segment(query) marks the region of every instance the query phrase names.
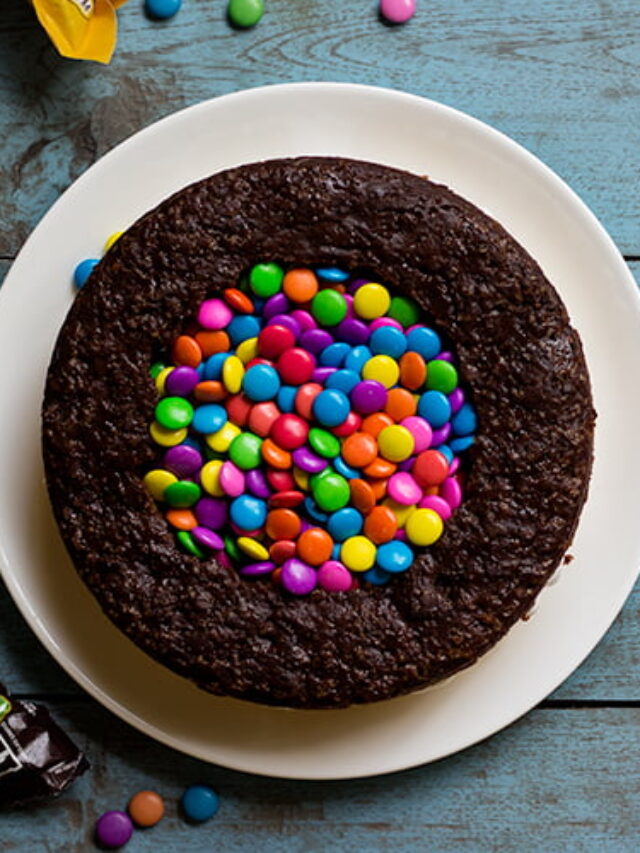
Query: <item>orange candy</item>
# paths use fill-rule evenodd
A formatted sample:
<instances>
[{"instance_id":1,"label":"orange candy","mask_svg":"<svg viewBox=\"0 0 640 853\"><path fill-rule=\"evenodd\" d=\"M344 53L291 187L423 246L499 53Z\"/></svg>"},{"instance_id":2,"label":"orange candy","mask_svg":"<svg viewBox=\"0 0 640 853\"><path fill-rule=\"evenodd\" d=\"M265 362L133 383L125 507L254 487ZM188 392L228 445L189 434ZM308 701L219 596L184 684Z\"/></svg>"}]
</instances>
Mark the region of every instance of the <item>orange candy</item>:
<instances>
[{"instance_id":1,"label":"orange candy","mask_svg":"<svg viewBox=\"0 0 640 853\"><path fill-rule=\"evenodd\" d=\"M385 407L385 412L397 423L408 417L415 415L417 410L417 402L413 394L408 390L401 388L393 388L388 391Z\"/></svg>"},{"instance_id":2,"label":"orange candy","mask_svg":"<svg viewBox=\"0 0 640 853\"><path fill-rule=\"evenodd\" d=\"M269 537L274 540L289 540L294 539L299 535L301 527L301 521L299 515L291 509L281 508L272 510L267 514L266 523L266 532Z\"/></svg>"},{"instance_id":3,"label":"orange candy","mask_svg":"<svg viewBox=\"0 0 640 853\"><path fill-rule=\"evenodd\" d=\"M202 362L202 351L199 344L193 337L186 335L181 335L175 341L172 348L172 357L175 364L180 365L189 366L195 368Z\"/></svg>"},{"instance_id":4,"label":"orange candy","mask_svg":"<svg viewBox=\"0 0 640 853\"><path fill-rule=\"evenodd\" d=\"M202 403L209 403L218 402L224 399L229 395L224 385L220 381L212 380L207 380L197 384L193 392L196 400Z\"/></svg>"},{"instance_id":5,"label":"orange candy","mask_svg":"<svg viewBox=\"0 0 640 853\"><path fill-rule=\"evenodd\" d=\"M188 509L171 509L166 514L167 521L174 527L180 530L188 531L198 526L198 522L193 512Z\"/></svg>"},{"instance_id":6,"label":"orange candy","mask_svg":"<svg viewBox=\"0 0 640 853\"><path fill-rule=\"evenodd\" d=\"M387 478L382 478L380 479L370 479L366 480L373 492L376 501L379 502L386 496L388 480Z\"/></svg>"},{"instance_id":7,"label":"orange candy","mask_svg":"<svg viewBox=\"0 0 640 853\"><path fill-rule=\"evenodd\" d=\"M255 309L252 301L247 295L238 289L234 288L230 288L223 291L223 298L231 308L240 313L249 314L253 314Z\"/></svg>"},{"instance_id":8,"label":"orange candy","mask_svg":"<svg viewBox=\"0 0 640 853\"><path fill-rule=\"evenodd\" d=\"M374 437L366 432L355 432L344 440L342 445L341 454L346 463L350 466L357 468L362 468L369 464L377 457L378 451L377 443Z\"/></svg>"},{"instance_id":9,"label":"orange candy","mask_svg":"<svg viewBox=\"0 0 640 853\"><path fill-rule=\"evenodd\" d=\"M355 507L363 514L367 514L372 510L376 503L376 499L371 485L362 479L353 479L349 481L351 501Z\"/></svg>"},{"instance_id":10,"label":"orange candy","mask_svg":"<svg viewBox=\"0 0 640 853\"><path fill-rule=\"evenodd\" d=\"M316 294L318 290L318 282L314 273L308 269L292 269L285 274L283 282L283 289L286 296L292 301L296 303L304 303L310 301Z\"/></svg>"},{"instance_id":11,"label":"orange candy","mask_svg":"<svg viewBox=\"0 0 640 853\"><path fill-rule=\"evenodd\" d=\"M423 386L426 379L427 371L425 361L419 353L411 351L403 354L399 360L400 376L400 384L411 390L417 390Z\"/></svg>"},{"instance_id":12,"label":"orange candy","mask_svg":"<svg viewBox=\"0 0 640 853\"><path fill-rule=\"evenodd\" d=\"M363 472L367 477L378 478L388 478L398 469L396 464L380 457L376 457L370 464L365 467Z\"/></svg>"},{"instance_id":13,"label":"orange candy","mask_svg":"<svg viewBox=\"0 0 640 853\"><path fill-rule=\"evenodd\" d=\"M332 537L324 530L320 528L309 528L301 534L297 542L297 551L299 558L310 565L320 565L330 559L334 543Z\"/></svg>"},{"instance_id":14,"label":"orange candy","mask_svg":"<svg viewBox=\"0 0 640 853\"><path fill-rule=\"evenodd\" d=\"M279 470L286 470L292 468L292 457L290 453L284 450L277 445L271 439L267 438L262 443L261 450L262 456L267 464Z\"/></svg>"},{"instance_id":15,"label":"orange candy","mask_svg":"<svg viewBox=\"0 0 640 853\"><path fill-rule=\"evenodd\" d=\"M195 334L195 339L200 347L203 357L207 358L214 354L229 351L231 345L229 335L224 331L200 331Z\"/></svg>"},{"instance_id":16,"label":"orange candy","mask_svg":"<svg viewBox=\"0 0 640 853\"><path fill-rule=\"evenodd\" d=\"M130 816L137 826L142 827L151 827L158 823L164 815L165 811L163 799L155 791L143 790L135 794L128 803L128 811Z\"/></svg>"},{"instance_id":17,"label":"orange candy","mask_svg":"<svg viewBox=\"0 0 640 853\"><path fill-rule=\"evenodd\" d=\"M392 540L398 528L397 520L392 510L388 507L380 505L374 508L365 519L364 524L364 535L377 545L385 543Z\"/></svg>"},{"instance_id":18,"label":"orange candy","mask_svg":"<svg viewBox=\"0 0 640 853\"><path fill-rule=\"evenodd\" d=\"M389 415L382 412L377 412L366 417L362 422L361 427L362 431L366 432L376 438L385 427L394 425L393 419Z\"/></svg>"}]
</instances>

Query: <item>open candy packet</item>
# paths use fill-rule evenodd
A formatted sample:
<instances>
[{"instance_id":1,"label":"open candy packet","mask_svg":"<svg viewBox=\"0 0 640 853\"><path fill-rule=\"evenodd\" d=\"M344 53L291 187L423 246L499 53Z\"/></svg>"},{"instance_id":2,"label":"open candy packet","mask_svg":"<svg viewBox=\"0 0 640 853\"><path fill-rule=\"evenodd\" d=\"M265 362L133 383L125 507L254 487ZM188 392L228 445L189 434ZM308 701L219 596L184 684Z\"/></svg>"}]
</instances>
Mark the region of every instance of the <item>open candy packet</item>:
<instances>
[{"instance_id":1,"label":"open candy packet","mask_svg":"<svg viewBox=\"0 0 640 853\"><path fill-rule=\"evenodd\" d=\"M116 9L124 4L127 0L31 0L33 6L39 21L46 31L60 54L68 58L93 60L104 63L109 62L113 53L117 38L117 20Z\"/></svg>"}]
</instances>

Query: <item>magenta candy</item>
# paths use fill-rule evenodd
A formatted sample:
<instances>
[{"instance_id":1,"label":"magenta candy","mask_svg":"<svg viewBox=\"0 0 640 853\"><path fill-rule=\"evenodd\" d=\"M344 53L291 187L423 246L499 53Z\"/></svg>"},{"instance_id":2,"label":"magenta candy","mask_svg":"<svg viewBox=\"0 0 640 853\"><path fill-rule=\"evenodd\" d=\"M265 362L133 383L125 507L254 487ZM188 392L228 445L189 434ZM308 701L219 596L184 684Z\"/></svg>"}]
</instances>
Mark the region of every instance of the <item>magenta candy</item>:
<instances>
[{"instance_id":1,"label":"magenta candy","mask_svg":"<svg viewBox=\"0 0 640 853\"><path fill-rule=\"evenodd\" d=\"M453 475L459 470L461 462L460 457L455 456L449 467L449 475Z\"/></svg>"},{"instance_id":2,"label":"magenta candy","mask_svg":"<svg viewBox=\"0 0 640 853\"><path fill-rule=\"evenodd\" d=\"M290 304L288 299L284 293L280 292L267 299L263 308L262 312L264 319L269 320L279 314L286 314L289 312Z\"/></svg>"},{"instance_id":3,"label":"magenta candy","mask_svg":"<svg viewBox=\"0 0 640 853\"><path fill-rule=\"evenodd\" d=\"M430 509L436 512L441 517L443 521L447 521L452 515L452 510L449 504L442 497L435 495L428 495L421 500L418 504L418 507L422 509Z\"/></svg>"},{"instance_id":4,"label":"magenta candy","mask_svg":"<svg viewBox=\"0 0 640 853\"><path fill-rule=\"evenodd\" d=\"M231 521L229 526L230 526L232 531L239 537L259 538L263 532L262 528L250 531L245 530L239 527Z\"/></svg>"},{"instance_id":5,"label":"magenta candy","mask_svg":"<svg viewBox=\"0 0 640 853\"><path fill-rule=\"evenodd\" d=\"M227 523L228 517L228 504L226 500L219 498L202 497L195 505L194 511L199 524L212 530L219 530Z\"/></svg>"},{"instance_id":6,"label":"magenta candy","mask_svg":"<svg viewBox=\"0 0 640 853\"><path fill-rule=\"evenodd\" d=\"M280 579L283 586L286 590L295 595L305 595L311 592L317 586L317 575L315 570L311 566L296 558L291 558L283 563Z\"/></svg>"},{"instance_id":7,"label":"magenta candy","mask_svg":"<svg viewBox=\"0 0 640 853\"><path fill-rule=\"evenodd\" d=\"M97 821L95 827L95 834L97 842L102 846L112 849L124 846L130 839L133 833L133 823L126 813L119 811L107 811Z\"/></svg>"},{"instance_id":8,"label":"magenta candy","mask_svg":"<svg viewBox=\"0 0 640 853\"><path fill-rule=\"evenodd\" d=\"M267 324L267 326L277 325L282 326L290 330L296 339L300 336L302 330L299 324L292 316L284 314L277 314L272 317Z\"/></svg>"},{"instance_id":9,"label":"magenta candy","mask_svg":"<svg viewBox=\"0 0 640 853\"><path fill-rule=\"evenodd\" d=\"M370 336L369 328L363 321L353 318L347 318L340 322L335 329L335 333L338 340L342 341L354 346L366 344Z\"/></svg>"},{"instance_id":10,"label":"magenta candy","mask_svg":"<svg viewBox=\"0 0 640 853\"><path fill-rule=\"evenodd\" d=\"M454 361L454 357L452 352L448 351L444 351L439 354L436 357L437 360L452 362Z\"/></svg>"},{"instance_id":11,"label":"magenta candy","mask_svg":"<svg viewBox=\"0 0 640 853\"><path fill-rule=\"evenodd\" d=\"M352 578L351 573L340 561L330 560L322 564L318 570L317 575L318 584L324 589L330 592L346 591L351 588Z\"/></svg>"},{"instance_id":12,"label":"magenta candy","mask_svg":"<svg viewBox=\"0 0 640 853\"><path fill-rule=\"evenodd\" d=\"M388 479L387 490L389 496L398 503L405 505L410 505L417 504L422 497L423 493L422 489L410 473L406 472L399 472L394 474Z\"/></svg>"},{"instance_id":13,"label":"magenta candy","mask_svg":"<svg viewBox=\"0 0 640 853\"><path fill-rule=\"evenodd\" d=\"M334 342L333 336L325 330L317 328L305 331L301 335L298 342L300 346L315 354L319 353Z\"/></svg>"},{"instance_id":14,"label":"magenta candy","mask_svg":"<svg viewBox=\"0 0 640 853\"><path fill-rule=\"evenodd\" d=\"M394 540L395 539L406 542L408 538L407 534L404 528L399 528L394 536Z\"/></svg>"},{"instance_id":15,"label":"magenta candy","mask_svg":"<svg viewBox=\"0 0 640 853\"><path fill-rule=\"evenodd\" d=\"M430 425L423 417L413 415L404 419L399 423L409 430L414 439L414 450L416 454L428 449L432 443L432 429Z\"/></svg>"},{"instance_id":16,"label":"magenta candy","mask_svg":"<svg viewBox=\"0 0 640 853\"><path fill-rule=\"evenodd\" d=\"M416 0L380 0L380 13L389 23L399 24L407 22L416 13Z\"/></svg>"},{"instance_id":17,"label":"magenta candy","mask_svg":"<svg viewBox=\"0 0 640 853\"><path fill-rule=\"evenodd\" d=\"M179 396L188 396L194 389L197 384L201 381L198 371L191 367L187 366L178 366L173 369L166 378L165 385L166 392L170 395Z\"/></svg>"},{"instance_id":18,"label":"magenta candy","mask_svg":"<svg viewBox=\"0 0 640 853\"><path fill-rule=\"evenodd\" d=\"M290 312L290 316L298 323L303 332L317 328L317 322L310 312L302 309L296 309Z\"/></svg>"},{"instance_id":19,"label":"magenta candy","mask_svg":"<svg viewBox=\"0 0 640 853\"><path fill-rule=\"evenodd\" d=\"M370 323L369 328L370 333L372 333L377 329L381 327L392 327L404 332L402 325L396 320L392 318L386 317L377 318Z\"/></svg>"},{"instance_id":20,"label":"magenta candy","mask_svg":"<svg viewBox=\"0 0 640 853\"><path fill-rule=\"evenodd\" d=\"M455 477L448 477L439 487L439 495L448 503L452 510L458 509L462 501L462 490L459 483Z\"/></svg>"},{"instance_id":21,"label":"magenta candy","mask_svg":"<svg viewBox=\"0 0 640 853\"><path fill-rule=\"evenodd\" d=\"M221 465L219 476L219 483L224 492L231 497L237 497L243 494L245 490L245 474L232 462L228 460Z\"/></svg>"},{"instance_id":22,"label":"magenta candy","mask_svg":"<svg viewBox=\"0 0 640 853\"><path fill-rule=\"evenodd\" d=\"M272 492L265 475L261 469L257 468L250 470L245 473L245 481L248 491L256 497L263 499L269 498Z\"/></svg>"},{"instance_id":23,"label":"magenta candy","mask_svg":"<svg viewBox=\"0 0 640 853\"><path fill-rule=\"evenodd\" d=\"M347 311L345 319L352 319L355 317L354 300L352 294L346 293L343 297L347 306Z\"/></svg>"},{"instance_id":24,"label":"magenta candy","mask_svg":"<svg viewBox=\"0 0 640 853\"><path fill-rule=\"evenodd\" d=\"M431 441L432 445L436 447L446 442L450 436L452 430L451 423L447 422L440 428L432 431L432 437Z\"/></svg>"},{"instance_id":25,"label":"magenta candy","mask_svg":"<svg viewBox=\"0 0 640 853\"><path fill-rule=\"evenodd\" d=\"M224 549L220 551L216 551L214 555L217 561L223 568L228 569L234 569L233 563L229 555Z\"/></svg>"},{"instance_id":26,"label":"magenta candy","mask_svg":"<svg viewBox=\"0 0 640 853\"><path fill-rule=\"evenodd\" d=\"M203 458L200 452L196 448L183 444L169 448L164 455L163 462L167 469L182 479L190 477L199 472L203 464Z\"/></svg>"},{"instance_id":27,"label":"magenta candy","mask_svg":"<svg viewBox=\"0 0 640 853\"><path fill-rule=\"evenodd\" d=\"M303 471L314 474L318 473L326 468L328 464L328 460L316 454L306 445L293 451L292 457L294 465Z\"/></svg>"},{"instance_id":28,"label":"magenta candy","mask_svg":"<svg viewBox=\"0 0 640 853\"><path fill-rule=\"evenodd\" d=\"M217 533L206 527L198 526L189 531L196 543L212 550L220 550L224 548L224 541Z\"/></svg>"},{"instance_id":29,"label":"magenta candy","mask_svg":"<svg viewBox=\"0 0 640 853\"><path fill-rule=\"evenodd\" d=\"M448 399L451 407L451 412L454 416L461 408L465 401L465 395L463 390L459 387L452 392L448 395Z\"/></svg>"},{"instance_id":30,"label":"magenta candy","mask_svg":"<svg viewBox=\"0 0 640 853\"><path fill-rule=\"evenodd\" d=\"M240 574L246 576L262 576L271 573L276 567L276 563L269 561L259 561L242 567L239 571Z\"/></svg>"},{"instance_id":31,"label":"magenta candy","mask_svg":"<svg viewBox=\"0 0 640 853\"><path fill-rule=\"evenodd\" d=\"M361 414L370 414L383 409L387 398L387 392L385 388L381 383L374 380L365 380L358 383L352 390L350 394L350 401L355 411Z\"/></svg>"},{"instance_id":32,"label":"magenta candy","mask_svg":"<svg viewBox=\"0 0 640 853\"><path fill-rule=\"evenodd\" d=\"M226 328L233 318L234 314L227 304L222 300L218 298L212 298L204 301L200 306L197 317L198 323L204 328L210 330L220 330Z\"/></svg>"}]
</instances>

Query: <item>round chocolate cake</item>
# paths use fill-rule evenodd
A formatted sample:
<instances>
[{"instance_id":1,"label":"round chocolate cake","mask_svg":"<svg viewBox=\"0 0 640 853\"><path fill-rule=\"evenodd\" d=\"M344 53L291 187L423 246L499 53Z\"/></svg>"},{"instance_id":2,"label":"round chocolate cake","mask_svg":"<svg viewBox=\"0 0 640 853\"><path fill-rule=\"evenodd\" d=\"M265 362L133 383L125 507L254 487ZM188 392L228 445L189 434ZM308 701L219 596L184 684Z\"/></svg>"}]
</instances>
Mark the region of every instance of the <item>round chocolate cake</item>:
<instances>
[{"instance_id":1,"label":"round chocolate cake","mask_svg":"<svg viewBox=\"0 0 640 853\"><path fill-rule=\"evenodd\" d=\"M587 493L595 416L581 343L556 292L529 254L495 221L447 188L410 174L370 163L333 158L302 158L253 164L221 173L180 191L142 218L114 243L90 275L62 327L48 374L43 411L43 453L52 506L73 563L109 618L148 654L212 693L294 708L332 708L387 699L425 687L474 662L524 616L568 549Z\"/></svg>"}]
</instances>

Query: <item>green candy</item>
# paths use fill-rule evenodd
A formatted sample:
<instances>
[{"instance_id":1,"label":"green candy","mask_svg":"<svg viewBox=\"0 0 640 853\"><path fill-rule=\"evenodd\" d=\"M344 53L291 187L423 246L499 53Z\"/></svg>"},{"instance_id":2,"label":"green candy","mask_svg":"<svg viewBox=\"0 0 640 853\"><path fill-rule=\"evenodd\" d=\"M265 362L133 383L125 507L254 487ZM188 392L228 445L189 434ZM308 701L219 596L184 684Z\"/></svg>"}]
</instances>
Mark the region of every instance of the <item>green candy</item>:
<instances>
[{"instance_id":1,"label":"green candy","mask_svg":"<svg viewBox=\"0 0 640 853\"><path fill-rule=\"evenodd\" d=\"M252 290L257 296L265 298L271 297L281 290L284 277L284 272L282 268L274 263L264 263L254 266L251 270L249 276L249 283Z\"/></svg>"},{"instance_id":2,"label":"green candy","mask_svg":"<svg viewBox=\"0 0 640 853\"><path fill-rule=\"evenodd\" d=\"M402 326L406 328L419 322L420 316L420 310L416 304L411 300L401 296L392 296L390 307L386 315L399 322Z\"/></svg>"},{"instance_id":3,"label":"green candy","mask_svg":"<svg viewBox=\"0 0 640 853\"><path fill-rule=\"evenodd\" d=\"M3 695L0 695L0 724L9 713L10 713L12 709L12 705L8 698Z\"/></svg>"},{"instance_id":4,"label":"green candy","mask_svg":"<svg viewBox=\"0 0 640 853\"><path fill-rule=\"evenodd\" d=\"M346 301L340 293L331 289L325 289L318 292L313 299L311 305L311 312L319 324L323 326L334 326L341 322L346 316L348 310Z\"/></svg>"},{"instance_id":5,"label":"green candy","mask_svg":"<svg viewBox=\"0 0 640 853\"><path fill-rule=\"evenodd\" d=\"M341 445L338 438L329 432L320 428L314 427L309 432L308 437L308 441L314 451L320 456L327 458L335 458L340 452Z\"/></svg>"},{"instance_id":6,"label":"green candy","mask_svg":"<svg viewBox=\"0 0 640 853\"><path fill-rule=\"evenodd\" d=\"M171 506L175 508L187 508L193 506L199 499L201 495L201 488L196 483L188 481L178 481L168 486L164 492L164 500Z\"/></svg>"},{"instance_id":7,"label":"green candy","mask_svg":"<svg viewBox=\"0 0 640 853\"><path fill-rule=\"evenodd\" d=\"M326 511L333 512L346 506L350 498L350 488L347 480L330 468L311 478L311 487L314 500L321 509Z\"/></svg>"},{"instance_id":8,"label":"green candy","mask_svg":"<svg viewBox=\"0 0 640 853\"><path fill-rule=\"evenodd\" d=\"M157 404L155 411L155 420L162 426L170 430L177 430L188 426L193 419L194 413L193 407L189 401L181 397L166 397Z\"/></svg>"},{"instance_id":9,"label":"green candy","mask_svg":"<svg viewBox=\"0 0 640 853\"><path fill-rule=\"evenodd\" d=\"M262 439L250 432L245 432L235 437L229 448L229 456L232 462L239 468L243 470L250 470L258 467L261 463L261 455Z\"/></svg>"},{"instance_id":10,"label":"green candy","mask_svg":"<svg viewBox=\"0 0 640 853\"><path fill-rule=\"evenodd\" d=\"M260 20L264 13L264 0L229 0L228 9L228 17L232 24L238 27L245 28L249 28L255 26Z\"/></svg>"},{"instance_id":11,"label":"green candy","mask_svg":"<svg viewBox=\"0 0 640 853\"><path fill-rule=\"evenodd\" d=\"M425 384L427 389L432 390L439 391L445 394L449 394L458 386L458 376L456 368L447 361L438 359L427 362L427 379Z\"/></svg>"},{"instance_id":12,"label":"green candy","mask_svg":"<svg viewBox=\"0 0 640 853\"><path fill-rule=\"evenodd\" d=\"M149 371L151 378L155 380L159 374L167 366L162 362L156 362L150 367Z\"/></svg>"},{"instance_id":13,"label":"green candy","mask_svg":"<svg viewBox=\"0 0 640 853\"><path fill-rule=\"evenodd\" d=\"M244 556L237 545L235 540L231 536L225 535L224 537L225 551L234 562L243 562Z\"/></svg>"},{"instance_id":14,"label":"green candy","mask_svg":"<svg viewBox=\"0 0 640 853\"><path fill-rule=\"evenodd\" d=\"M194 540L191 534L187 531L179 531L176 535L177 540L182 549L189 554L203 559L206 556Z\"/></svg>"}]
</instances>

